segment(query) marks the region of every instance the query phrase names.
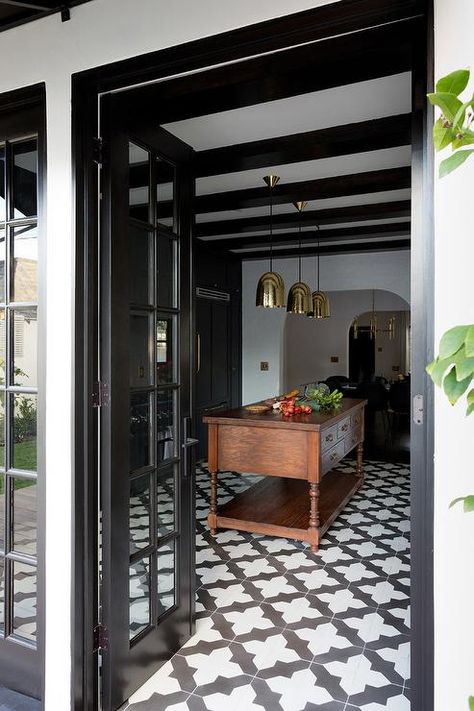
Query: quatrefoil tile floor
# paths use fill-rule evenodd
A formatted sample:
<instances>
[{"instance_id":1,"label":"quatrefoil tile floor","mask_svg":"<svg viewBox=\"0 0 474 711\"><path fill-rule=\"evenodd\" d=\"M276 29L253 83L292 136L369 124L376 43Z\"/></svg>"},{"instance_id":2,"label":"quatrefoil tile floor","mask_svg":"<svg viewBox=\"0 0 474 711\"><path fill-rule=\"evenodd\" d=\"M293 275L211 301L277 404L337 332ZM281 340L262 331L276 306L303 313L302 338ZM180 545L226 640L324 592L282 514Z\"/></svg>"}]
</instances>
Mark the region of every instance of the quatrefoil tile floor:
<instances>
[{"instance_id":1,"label":"quatrefoil tile floor","mask_svg":"<svg viewBox=\"0 0 474 711\"><path fill-rule=\"evenodd\" d=\"M195 636L136 693L125 708L130 711L410 711L409 659L410 655L410 604L409 471L406 465L367 462L365 487L355 496L325 536L318 553L312 554L305 543L223 530L213 539L205 526L209 502L208 473L203 466L197 471L197 627ZM252 484L258 478L226 472L220 475L221 502ZM352 471L352 462L344 462L338 469Z\"/></svg>"}]
</instances>

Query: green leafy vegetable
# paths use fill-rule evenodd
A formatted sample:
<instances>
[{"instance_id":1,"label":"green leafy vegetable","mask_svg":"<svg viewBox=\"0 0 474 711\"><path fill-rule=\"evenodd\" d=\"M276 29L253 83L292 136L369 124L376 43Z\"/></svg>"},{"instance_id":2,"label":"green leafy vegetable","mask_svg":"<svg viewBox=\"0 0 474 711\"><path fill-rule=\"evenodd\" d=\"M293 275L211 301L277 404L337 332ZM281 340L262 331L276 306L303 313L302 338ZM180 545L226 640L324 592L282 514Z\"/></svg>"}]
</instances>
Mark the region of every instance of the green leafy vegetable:
<instances>
[{"instance_id":1,"label":"green leafy vegetable","mask_svg":"<svg viewBox=\"0 0 474 711\"><path fill-rule=\"evenodd\" d=\"M328 413L332 412L340 407L342 402L343 396L341 392L337 390L331 392L327 385L323 383L313 388L309 388L306 393L306 397L304 403L310 405L314 411L320 411L324 413Z\"/></svg>"}]
</instances>

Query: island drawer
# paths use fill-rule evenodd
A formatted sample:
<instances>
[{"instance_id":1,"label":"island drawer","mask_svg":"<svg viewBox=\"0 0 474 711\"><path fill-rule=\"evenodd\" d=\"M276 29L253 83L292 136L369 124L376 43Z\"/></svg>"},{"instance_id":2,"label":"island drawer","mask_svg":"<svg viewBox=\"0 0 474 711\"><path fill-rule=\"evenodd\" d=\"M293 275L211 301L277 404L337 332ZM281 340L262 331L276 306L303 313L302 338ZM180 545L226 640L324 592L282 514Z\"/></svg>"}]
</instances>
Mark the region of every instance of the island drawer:
<instances>
[{"instance_id":1,"label":"island drawer","mask_svg":"<svg viewBox=\"0 0 474 711\"><path fill-rule=\"evenodd\" d=\"M337 424L332 426L325 429L321 432L321 452L324 452L334 446L338 439L338 428Z\"/></svg>"},{"instance_id":2,"label":"island drawer","mask_svg":"<svg viewBox=\"0 0 474 711\"><path fill-rule=\"evenodd\" d=\"M349 432L351 428L351 415L341 420L337 425L337 440L344 438Z\"/></svg>"},{"instance_id":3,"label":"island drawer","mask_svg":"<svg viewBox=\"0 0 474 711\"><path fill-rule=\"evenodd\" d=\"M361 440L362 433L360 425L357 427L353 428L344 440L345 450L345 454L351 451Z\"/></svg>"},{"instance_id":4,"label":"island drawer","mask_svg":"<svg viewBox=\"0 0 474 711\"><path fill-rule=\"evenodd\" d=\"M364 411L365 410L361 409L351 415L351 424L352 428L358 428L362 425L364 415Z\"/></svg>"},{"instance_id":5,"label":"island drawer","mask_svg":"<svg viewBox=\"0 0 474 711\"><path fill-rule=\"evenodd\" d=\"M329 471L344 457L345 453L345 440L342 440L334 446L323 454L321 458L321 465L322 475Z\"/></svg>"}]
</instances>

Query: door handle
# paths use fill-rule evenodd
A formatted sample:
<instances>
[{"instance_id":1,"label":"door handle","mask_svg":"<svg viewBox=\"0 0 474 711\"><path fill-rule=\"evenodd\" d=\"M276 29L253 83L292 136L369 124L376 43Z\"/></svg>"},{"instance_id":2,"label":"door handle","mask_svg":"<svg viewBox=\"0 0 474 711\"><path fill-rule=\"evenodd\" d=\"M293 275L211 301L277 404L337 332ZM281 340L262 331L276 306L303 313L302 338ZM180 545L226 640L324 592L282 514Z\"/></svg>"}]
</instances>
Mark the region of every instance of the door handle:
<instances>
[{"instance_id":1,"label":"door handle","mask_svg":"<svg viewBox=\"0 0 474 711\"><path fill-rule=\"evenodd\" d=\"M189 434L191 427L191 417L183 417L183 440L182 444L183 456L182 466L183 478L188 478L190 475L190 464L193 460L190 454L192 448L199 444L199 440L189 436Z\"/></svg>"},{"instance_id":2,"label":"door handle","mask_svg":"<svg viewBox=\"0 0 474 711\"><path fill-rule=\"evenodd\" d=\"M199 373L201 369L201 337L199 332L198 331L196 335L197 337L197 365L196 372Z\"/></svg>"},{"instance_id":3,"label":"door handle","mask_svg":"<svg viewBox=\"0 0 474 711\"><path fill-rule=\"evenodd\" d=\"M185 449L195 446L199 444L199 440L195 438L188 438L183 442L182 446L184 450Z\"/></svg>"}]
</instances>

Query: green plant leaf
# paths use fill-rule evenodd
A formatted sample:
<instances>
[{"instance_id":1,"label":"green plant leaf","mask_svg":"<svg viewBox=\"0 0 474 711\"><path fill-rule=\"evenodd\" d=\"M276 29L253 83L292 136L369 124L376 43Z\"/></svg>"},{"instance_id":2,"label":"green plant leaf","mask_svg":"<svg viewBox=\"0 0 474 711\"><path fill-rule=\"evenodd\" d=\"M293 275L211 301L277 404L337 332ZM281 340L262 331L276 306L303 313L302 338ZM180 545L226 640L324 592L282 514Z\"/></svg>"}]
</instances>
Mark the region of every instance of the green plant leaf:
<instances>
[{"instance_id":1,"label":"green plant leaf","mask_svg":"<svg viewBox=\"0 0 474 711\"><path fill-rule=\"evenodd\" d=\"M469 69L460 69L462 70L457 70L439 79L436 85L436 92L451 93L457 96L465 89L469 81L470 73Z\"/></svg>"},{"instance_id":2,"label":"green plant leaf","mask_svg":"<svg viewBox=\"0 0 474 711\"><path fill-rule=\"evenodd\" d=\"M450 358L442 359L438 358L427 366L426 370L435 384L440 387L442 386L443 379L448 369L453 363L453 358L449 357Z\"/></svg>"},{"instance_id":3,"label":"green plant leaf","mask_svg":"<svg viewBox=\"0 0 474 711\"><path fill-rule=\"evenodd\" d=\"M454 119L457 113L462 107L462 103L455 94L442 92L440 93L427 94L428 98L432 104L440 108L444 117L454 124Z\"/></svg>"},{"instance_id":4,"label":"green plant leaf","mask_svg":"<svg viewBox=\"0 0 474 711\"><path fill-rule=\"evenodd\" d=\"M467 357L474 357L474 325L470 325L468 329L465 338L465 349Z\"/></svg>"},{"instance_id":5,"label":"green plant leaf","mask_svg":"<svg viewBox=\"0 0 474 711\"><path fill-rule=\"evenodd\" d=\"M452 328L445 332L440 340L439 351L439 359L445 359L454 355L460 349L464 342L469 326L470 325L460 325Z\"/></svg>"},{"instance_id":6,"label":"green plant leaf","mask_svg":"<svg viewBox=\"0 0 474 711\"><path fill-rule=\"evenodd\" d=\"M470 696L468 702L469 700L469 711L474 711L474 696Z\"/></svg>"},{"instance_id":7,"label":"green plant leaf","mask_svg":"<svg viewBox=\"0 0 474 711\"><path fill-rule=\"evenodd\" d=\"M439 170L439 177L443 178L464 163L471 154L474 153L474 149L469 150L462 150L452 154L452 155L441 162Z\"/></svg>"},{"instance_id":8,"label":"green plant leaf","mask_svg":"<svg viewBox=\"0 0 474 711\"><path fill-rule=\"evenodd\" d=\"M449 507L450 509L454 507L457 504L461 502L463 502L465 497L458 497L456 498L450 502Z\"/></svg>"},{"instance_id":9,"label":"green plant leaf","mask_svg":"<svg viewBox=\"0 0 474 711\"><path fill-rule=\"evenodd\" d=\"M449 127L447 129L444 125L444 120L440 117L435 123L433 129L433 140L436 151L441 151L453 142L456 138L456 133L453 128Z\"/></svg>"},{"instance_id":10,"label":"green plant leaf","mask_svg":"<svg viewBox=\"0 0 474 711\"><path fill-rule=\"evenodd\" d=\"M467 402L468 408L467 406L466 416L470 416L474 411L474 389L471 389L468 394L467 397Z\"/></svg>"},{"instance_id":11,"label":"green plant leaf","mask_svg":"<svg viewBox=\"0 0 474 711\"><path fill-rule=\"evenodd\" d=\"M453 151L457 151L458 148L462 148L464 146L472 146L474 143L474 134L471 130L468 136L467 132L462 138L455 138L452 143Z\"/></svg>"},{"instance_id":12,"label":"green plant leaf","mask_svg":"<svg viewBox=\"0 0 474 711\"><path fill-rule=\"evenodd\" d=\"M454 362L456 369L456 377L458 381L463 380L469 376L473 377L474 369L474 357L466 357L465 346L462 346L459 350L455 355Z\"/></svg>"},{"instance_id":13,"label":"green plant leaf","mask_svg":"<svg viewBox=\"0 0 474 711\"><path fill-rule=\"evenodd\" d=\"M468 388L471 382L471 376L459 382L456 377L456 369L454 365L443 381L443 387L445 394L446 394L451 405L455 404Z\"/></svg>"},{"instance_id":14,"label":"green plant leaf","mask_svg":"<svg viewBox=\"0 0 474 711\"><path fill-rule=\"evenodd\" d=\"M463 502L464 513L469 513L474 511L474 495L469 495L462 497L458 497L450 503L449 508L451 508L457 504Z\"/></svg>"},{"instance_id":15,"label":"green plant leaf","mask_svg":"<svg viewBox=\"0 0 474 711\"><path fill-rule=\"evenodd\" d=\"M462 103L455 115L453 121L454 126L461 128L464 123L466 111L469 107L473 105L474 100L472 97L469 101Z\"/></svg>"}]
</instances>

